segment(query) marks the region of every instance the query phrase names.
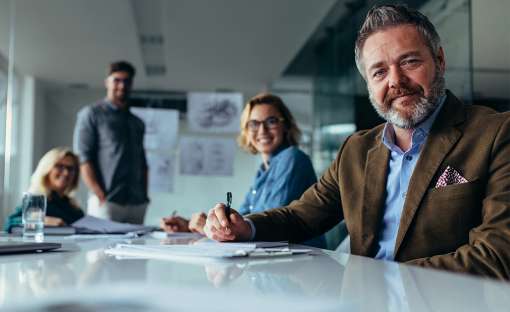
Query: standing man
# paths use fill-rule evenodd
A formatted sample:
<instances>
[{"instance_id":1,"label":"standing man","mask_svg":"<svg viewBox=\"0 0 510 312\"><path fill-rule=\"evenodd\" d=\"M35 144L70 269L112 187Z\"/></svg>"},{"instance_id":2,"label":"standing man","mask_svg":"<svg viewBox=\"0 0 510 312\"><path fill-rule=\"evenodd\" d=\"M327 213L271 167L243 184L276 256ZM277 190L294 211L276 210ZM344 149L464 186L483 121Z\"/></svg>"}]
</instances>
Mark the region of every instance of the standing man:
<instances>
[{"instance_id":1,"label":"standing man","mask_svg":"<svg viewBox=\"0 0 510 312\"><path fill-rule=\"evenodd\" d=\"M359 71L367 83L370 99L375 109L387 122L370 130L357 132L348 138L340 150L336 159L318 182L307 190L300 199L286 206L244 218L234 211L226 217L224 204L217 204L209 213L204 230L208 236L219 241L238 240L281 240L300 241L324 233L344 218L351 238L351 250L353 254L407 263L432 268L510 279L510 115L479 106L466 106L444 87L445 58L439 36L427 17L418 12L399 5L384 5L370 10L356 40L355 58Z\"/></svg>"},{"instance_id":2,"label":"standing man","mask_svg":"<svg viewBox=\"0 0 510 312\"><path fill-rule=\"evenodd\" d=\"M148 179L148 169L143 146L144 128L144 122L129 111L129 98L135 74L135 68L125 60L110 64L105 84L107 92L106 98L84 108L79 111L74 132L74 148L79 156L81 164L80 169L84 182L88 186L90 193L88 201L88 214L115 221L139 224L143 224L145 214L148 203L147 191Z\"/></svg>"}]
</instances>

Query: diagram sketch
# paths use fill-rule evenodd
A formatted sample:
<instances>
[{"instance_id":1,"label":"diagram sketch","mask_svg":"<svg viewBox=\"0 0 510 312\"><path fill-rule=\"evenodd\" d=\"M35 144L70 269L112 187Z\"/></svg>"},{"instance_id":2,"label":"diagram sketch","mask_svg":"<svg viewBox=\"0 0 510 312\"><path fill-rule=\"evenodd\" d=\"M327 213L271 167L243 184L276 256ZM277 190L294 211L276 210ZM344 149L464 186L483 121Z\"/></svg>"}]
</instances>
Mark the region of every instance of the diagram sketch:
<instances>
[{"instance_id":1,"label":"diagram sketch","mask_svg":"<svg viewBox=\"0 0 510 312\"><path fill-rule=\"evenodd\" d=\"M216 93L192 92L188 94L188 122L190 130L202 132L219 133L234 133L239 131L239 124L240 116L243 104L242 93Z\"/></svg>"},{"instance_id":2,"label":"diagram sketch","mask_svg":"<svg viewBox=\"0 0 510 312\"><path fill-rule=\"evenodd\" d=\"M179 123L179 113L177 110L154 108L146 108L134 107L129 110L144 121L145 127L144 148L147 150L164 150L175 149L177 143L177 139Z\"/></svg>"},{"instance_id":3,"label":"diagram sketch","mask_svg":"<svg viewBox=\"0 0 510 312\"><path fill-rule=\"evenodd\" d=\"M173 192L174 188L175 170L175 158L171 155L167 153L159 152L155 152L147 151L146 156L149 168L149 190L152 192L165 192L163 193Z\"/></svg>"},{"instance_id":4,"label":"diagram sketch","mask_svg":"<svg viewBox=\"0 0 510 312\"><path fill-rule=\"evenodd\" d=\"M234 155L236 151L235 141L231 139L215 138L201 138L187 137L180 140L180 175L187 175L222 176L233 176Z\"/></svg>"}]
</instances>

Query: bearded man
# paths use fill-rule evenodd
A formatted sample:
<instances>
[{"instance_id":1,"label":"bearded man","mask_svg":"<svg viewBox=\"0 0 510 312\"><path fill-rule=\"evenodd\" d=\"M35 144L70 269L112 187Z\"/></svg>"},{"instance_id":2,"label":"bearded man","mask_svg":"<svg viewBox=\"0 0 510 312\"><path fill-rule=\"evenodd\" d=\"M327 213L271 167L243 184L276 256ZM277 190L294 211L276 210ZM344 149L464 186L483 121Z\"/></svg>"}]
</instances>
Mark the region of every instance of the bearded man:
<instances>
[{"instance_id":1,"label":"bearded man","mask_svg":"<svg viewBox=\"0 0 510 312\"><path fill-rule=\"evenodd\" d=\"M351 238L351 250L353 254L407 263L427 267L508 279L510 275L510 122L508 113L498 113L488 108L477 106L465 106L444 87L445 58L438 33L428 19L420 13L403 6L385 5L370 10L357 38L355 52L356 65L366 82L372 104L376 110L387 122L370 130L357 132L348 138L340 150L336 159L318 182L307 190L300 199L287 206L243 218L233 210L227 217L223 203L216 205L209 213L205 229L208 236L219 241L240 240L286 240L297 242L324 233L344 218Z\"/></svg>"}]
</instances>

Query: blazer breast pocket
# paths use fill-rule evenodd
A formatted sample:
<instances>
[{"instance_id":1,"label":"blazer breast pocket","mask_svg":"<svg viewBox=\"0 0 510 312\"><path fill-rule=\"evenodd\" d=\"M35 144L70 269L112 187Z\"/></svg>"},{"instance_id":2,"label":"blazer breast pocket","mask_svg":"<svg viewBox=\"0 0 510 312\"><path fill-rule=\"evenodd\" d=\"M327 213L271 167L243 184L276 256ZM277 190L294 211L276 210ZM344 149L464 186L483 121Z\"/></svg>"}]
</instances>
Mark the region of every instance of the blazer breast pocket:
<instances>
[{"instance_id":1,"label":"blazer breast pocket","mask_svg":"<svg viewBox=\"0 0 510 312\"><path fill-rule=\"evenodd\" d=\"M464 198L480 198L482 194L481 193L483 190L482 185L480 179L476 179L469 182L458 184L448 185L443 187L433 188L428 191L425 199L431 201L437 201L452 200Z\"/></svg>"},{"instance_id":2,"label":"blazer breast pocket","mask_svg":"<svg viewBox=\"0 0 510 312\"><path fill-rule=\"evenodd\" d=\"M424 245L424 249L428 249L431 254L436 254L445 253L455 249L469 240L469 230L481 223L481 210L484 193L482 181L477 179L470 182L431 189L427 193L422 202L415 218L416 222L414 229L417 237L427 237L427 243L421 241Z\"/></svg>"}]
</instances>

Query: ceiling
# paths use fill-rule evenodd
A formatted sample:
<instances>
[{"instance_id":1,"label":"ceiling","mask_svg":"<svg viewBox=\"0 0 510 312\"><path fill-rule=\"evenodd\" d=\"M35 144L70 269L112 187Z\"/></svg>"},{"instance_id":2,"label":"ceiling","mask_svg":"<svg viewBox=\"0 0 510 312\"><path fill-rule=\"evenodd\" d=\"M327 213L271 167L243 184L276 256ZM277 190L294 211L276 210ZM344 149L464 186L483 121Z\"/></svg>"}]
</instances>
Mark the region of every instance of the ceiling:
<instances>
[{"instance_id":1,"label":"ceiling","mask_svg":"<svg viewBox=\"0 0 510 312\"><path fill-rule=\"evenodd\" d=\"M51 83L66 84L82 84L92 87L101 87L106 64L116 59L125 59L133 63L138 70L136 85L138 89L167 90L260 90L279 77L286 67L334 4L335 0L310 1L306 0L217 0L211 1L194 0L15 0L15 62L18 72L35 76ZM0 53L8 55L9 25L9 0L0 0ZM167 71L161 75L147 76L145 66L152 62L161 63ZM157 38L156 45L147 47L141 44L140 36Z\"/></svg>"}]
</instances>

